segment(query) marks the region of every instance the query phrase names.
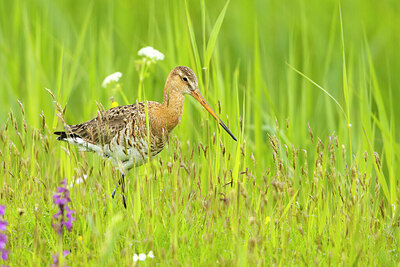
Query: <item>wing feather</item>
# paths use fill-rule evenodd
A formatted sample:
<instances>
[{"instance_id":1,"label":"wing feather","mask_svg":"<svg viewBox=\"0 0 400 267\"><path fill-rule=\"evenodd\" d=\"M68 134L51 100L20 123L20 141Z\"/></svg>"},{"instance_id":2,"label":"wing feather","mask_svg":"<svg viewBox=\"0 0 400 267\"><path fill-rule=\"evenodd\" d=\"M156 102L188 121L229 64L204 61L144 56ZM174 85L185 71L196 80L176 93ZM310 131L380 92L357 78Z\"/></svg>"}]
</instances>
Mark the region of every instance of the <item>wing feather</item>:
<instances>
[{"instance_id":1,"label":"wing feather","mask_svg":"<svg viewBox=\"0 0 400 267\"><path fill-rule=\"evenodd\" d=\"M136 104L120 106L104 111L99 111L98 116L84 123L73 125L69 125L65 127L66 131L64 133L60 132L54 133L59 135L60 140L64 139L63 137L69 136L74 137L80 137L85 141L94 144L102 144L102 145L110 143L113 137L123 130L128 123L136 124L141 117L139 113L144 111L144 103L141 102Z\"/></svg>"}]
</instances>

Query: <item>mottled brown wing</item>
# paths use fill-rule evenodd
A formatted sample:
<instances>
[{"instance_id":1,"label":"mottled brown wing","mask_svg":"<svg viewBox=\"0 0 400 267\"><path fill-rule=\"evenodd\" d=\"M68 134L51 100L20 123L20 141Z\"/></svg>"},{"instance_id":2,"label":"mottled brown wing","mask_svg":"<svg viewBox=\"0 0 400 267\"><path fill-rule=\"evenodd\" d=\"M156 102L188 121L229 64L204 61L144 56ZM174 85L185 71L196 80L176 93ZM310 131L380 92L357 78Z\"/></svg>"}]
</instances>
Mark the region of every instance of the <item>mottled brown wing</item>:
<instances>
[{"instance_id":1,"label":"mottled brown wing","mask_svg":"<svg viewBox=\"0 0 400 267\"><path fill-rule=\"evenodd\" d=\"M136 120L141 116L138 116L138 109L140 113L140 111L144 105L141 101L141 103L130 105L120 106L110 109L106 111L99 111L97 117L89 121L79 124L66 126L66 131L68 135L73 135L81 137L84 140L93 144L108 144L112 139L116 135L131 121L135 124Z\"/></svg>"}]
</instances>

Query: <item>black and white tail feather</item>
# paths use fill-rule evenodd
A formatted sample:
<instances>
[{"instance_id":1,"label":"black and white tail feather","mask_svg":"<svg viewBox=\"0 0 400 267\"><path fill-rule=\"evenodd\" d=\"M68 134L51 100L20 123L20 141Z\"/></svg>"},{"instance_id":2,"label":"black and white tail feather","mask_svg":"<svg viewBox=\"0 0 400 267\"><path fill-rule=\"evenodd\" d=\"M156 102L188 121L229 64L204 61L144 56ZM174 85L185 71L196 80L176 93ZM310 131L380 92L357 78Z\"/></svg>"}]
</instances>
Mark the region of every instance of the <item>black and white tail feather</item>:
<instances>
[{"instance_id":1,"label":"black and white tail feather","mask_svg":"<svg viewBox=\"0 0 400 267\"><path fill-rule=\"evenodd\" d=\"M96 152L97 152L104 156L99 146L90 143L86 141L77 134L73 133L68 133L64 131L57 131L59 132L54 132L55 135L58 135L57 140L66 142L73 145L77 146L79 151Z\"/></svg>"}]
</instances>

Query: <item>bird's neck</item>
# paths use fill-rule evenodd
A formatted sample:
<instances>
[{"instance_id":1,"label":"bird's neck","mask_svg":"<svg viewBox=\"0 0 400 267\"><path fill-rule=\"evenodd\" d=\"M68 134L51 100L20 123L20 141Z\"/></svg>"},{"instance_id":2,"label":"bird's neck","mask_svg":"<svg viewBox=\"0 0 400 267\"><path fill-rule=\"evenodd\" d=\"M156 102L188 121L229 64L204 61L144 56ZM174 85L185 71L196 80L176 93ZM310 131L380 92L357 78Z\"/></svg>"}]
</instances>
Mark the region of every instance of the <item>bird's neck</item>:
<instances>
[{"instance_id":1,"label":"bird's neck","mask_svg":"<svg viewBox=\"0 0 400 267\"><path fill-rule=\"evenodd\" d=\"M164 91L164 98L163 102L161 106L166 126L169 132L179 123L182 115L184 103L184 96L177 88L170 84L167 84Z\"/></svg>"}]
</instances>

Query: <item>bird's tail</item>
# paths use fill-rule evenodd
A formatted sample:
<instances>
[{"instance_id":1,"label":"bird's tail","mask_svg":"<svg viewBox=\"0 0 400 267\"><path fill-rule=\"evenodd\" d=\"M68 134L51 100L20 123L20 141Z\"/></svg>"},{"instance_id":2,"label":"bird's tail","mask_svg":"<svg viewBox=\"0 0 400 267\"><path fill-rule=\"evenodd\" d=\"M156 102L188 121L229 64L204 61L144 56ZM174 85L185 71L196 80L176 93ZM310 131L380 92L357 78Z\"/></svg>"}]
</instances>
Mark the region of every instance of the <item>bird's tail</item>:
<instances>
[{"instance_id":1,"label":"bird's tail","mask_svg":"<svg viewBox=\"0 0 400 267\"><path fill-rule=\"evenodd\" d=\"M73 133L68 133L68 134L64 131L57 131L59 132L54 132L55 135L58 135L57 140L62 141L67 141L67 139L73 137L71 138L76 138L80 136Z\"/></svg>"}]
</instances>

